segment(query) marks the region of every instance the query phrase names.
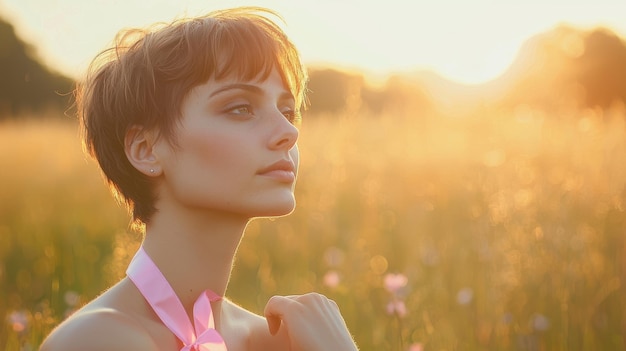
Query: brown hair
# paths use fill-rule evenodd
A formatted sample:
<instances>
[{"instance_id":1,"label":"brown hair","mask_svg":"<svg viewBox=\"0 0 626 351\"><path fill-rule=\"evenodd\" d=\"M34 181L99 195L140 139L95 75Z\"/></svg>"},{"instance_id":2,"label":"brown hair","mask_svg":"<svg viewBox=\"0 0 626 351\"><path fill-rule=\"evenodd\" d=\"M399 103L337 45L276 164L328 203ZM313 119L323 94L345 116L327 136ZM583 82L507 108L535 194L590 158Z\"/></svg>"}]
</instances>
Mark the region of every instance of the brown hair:
<instances>
[{"instance_id":1,"label":"brown hair","mask_svg":"<svg viewBox=\"0 0 626 351\"><path fill-rule=\"evenodd\" d=\"M94 59L85 80L77 86L76 93L78 112L81 123L84 145L87 152L97 160L106 179L118 201L125 204L132 213L135 224L146 223L155 211L155 196L150 178L135 169L127 159L124 148L124 140L129 128L135 126L156 132L174 144L173 131L181 115L180 106L190 90L212 78L219 79L234 75L240 80L265 79L274 67L278 69L284 82L296 99L296 111L302 108L307 76L296 49L283 32L267 15L279 17L274 11L256 7L244 7L213 12L201 17L179 20L166 24L159 24L147 29L133 29L120 32L113 47L104 51Z\"/></svg>"}]
</instances>

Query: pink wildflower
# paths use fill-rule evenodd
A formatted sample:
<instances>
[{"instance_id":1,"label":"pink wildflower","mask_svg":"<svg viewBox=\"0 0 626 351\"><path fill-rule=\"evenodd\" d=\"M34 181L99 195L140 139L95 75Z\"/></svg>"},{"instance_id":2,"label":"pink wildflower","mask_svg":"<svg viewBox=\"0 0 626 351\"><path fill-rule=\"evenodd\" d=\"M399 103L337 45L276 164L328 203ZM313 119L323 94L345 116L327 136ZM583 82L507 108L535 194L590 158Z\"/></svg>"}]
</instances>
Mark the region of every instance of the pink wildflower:
<instances>
[{"instance_id":1,"label":"pink wildflower","mask_svg":"<svg viewBox=\"0 0 626 351\"><path fill-rule=\"evenodd\" d=\"M339 273L333 270L330 270L324 275L323 280L324 285L330 288L336 288L339 284L341 280Z\"/></svg>"},{"instance_id":2,"label":"pink wildflower","mask_svg":"<svg viewBox=\"0 0 626 351\"><path fill-rule=\"evenodd\" d=\"M408 282L408 278L403 274L397 274L387 273L384 278L384 285L386 290L393 294L395 294L402 288L406 286Z\"/></svg>"},{"instance_id":3,"label":"pink wildflower","mask_svg":"<svg viewBox=\"0 0 626 351\"><path fill-rule=\"evenodd\" d=\"M8 317L8 321L11 326L13 330L14 331L19 333L24 331L27 328L28 324L28 316L27 312L23 311L15 311L11 313L10 313Z\"/></svg>"},{"instance_id":4,"label":"pink wildflower","mask_svg":"<svg viewBox=\"0 0 626 351\"><path fill-rule=\"evenodd\" d=\"M73 291L67 291L64 295L64 299L66 303L69 307L74 307L78 305L80 301L80 295L77 293Z\"/></svg>"},{"instance_id":5,"label":"pink wildflower","mask_svg":"<svg viewBox=\"0 0 626 351\"><path fill-rule=\"evenodd\" d=\"M407 314L407 310L404 301L400 300L391 300L387 305L387 314L392 315L396 315L401 318L405 317Z\"/></svg>"}]
</instances>

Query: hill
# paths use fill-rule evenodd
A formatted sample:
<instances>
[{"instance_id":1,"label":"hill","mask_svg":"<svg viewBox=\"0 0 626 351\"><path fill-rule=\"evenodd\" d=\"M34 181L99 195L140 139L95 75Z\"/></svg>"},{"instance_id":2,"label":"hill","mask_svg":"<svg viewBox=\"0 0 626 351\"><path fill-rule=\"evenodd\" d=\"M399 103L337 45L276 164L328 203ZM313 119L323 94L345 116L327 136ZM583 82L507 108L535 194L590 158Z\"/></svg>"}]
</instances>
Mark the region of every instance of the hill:
<instances>
[{"instance_id":1,"label":"hill","mask_svg":"<svg viewBox=\"0 0 626 351\"><path fill-rule=\"evenodd\" d=\"M500 108L510 108L523 104L547 110L556 110L565 107L606 109L616 102L626 103L626 42L606 28L597 28L587 31L563 25L528 39L521 47L514 61L502 75L488 82L474 85L458 83L447 79L432 71L418 71L398 73L390 77L379 100L378 105L397 104L392 97L396 95L395 100L416 101L419 106L427 105L445 113L467 113L480 106L490 106ZM364 86L360 90L367 91L368 87Z\"/></svg>"},{"instance_id":2,"label":"hill","mask_svg":"<svg viewBox=\"0 0 626 351\"><path fill-rule=\"evenodd\" d=\"M527 40L520 49L514 61L502 75L491 81L482 84L472 85L459 84L445 79L431 72L418 72L403 76L424 88L440 104L465 108L487 104L499 107L514 107L522 103L544 109L555 110L566 106L580 108L607 108L616 102L626 103L626 42L611 31L605 28L597 28L587 31L563 25L552 30L535 36Z\"/></svg>"},{"instance_id":3,"label":"hill","mask_svg":"<svg viewBox=\"0 0 626 351\"><path fill-rule=\"evenodd\" d=\"M597 28L590 31L583 31L566 26L561 26L549 32L538 35L528 40L511 66L500 78L486 86L492 89L497 87L503 91L501 102L507 104L524 103L552 108L572 104L578 107L607 108L616 101L626 102L626 43L609 29Z\"/></svg>"}]
</instances>

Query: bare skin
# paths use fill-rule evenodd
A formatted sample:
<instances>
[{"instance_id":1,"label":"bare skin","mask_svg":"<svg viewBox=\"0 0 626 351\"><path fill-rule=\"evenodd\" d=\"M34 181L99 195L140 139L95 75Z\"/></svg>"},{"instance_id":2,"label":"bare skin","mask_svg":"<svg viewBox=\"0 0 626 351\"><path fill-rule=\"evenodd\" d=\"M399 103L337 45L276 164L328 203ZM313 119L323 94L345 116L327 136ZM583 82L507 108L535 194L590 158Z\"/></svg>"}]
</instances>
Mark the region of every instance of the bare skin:
<instances>
[{"instance_id":1,"label":"bare skin","mask_svg":"<svg viewBox=\"0 0 626 351\"><path fill-rule=\"evenodd\" d=\"M155 179L158 198L156 206L158 210L146 225L144 248L169 282L190 317L194 302L202 291L210 289L223 297L227 288L235 253L247 225L252 218L264 216L278 216L290 213L295 205L293 190L298 161L297 138L299 133L290 120L294 100L275 70L265 81L213 81L192 90L182 106L183 115L177 135L177 147L147 131L136 128L129 130L126 139L126 153L129 160L139 171ZM322 295L313 293L299 296L275 296L267 303L264 316L258 316L225 299L212 304L216 326L230 351L278 350L309 351L357 349L336 304ZM180 350L183 345L162 323L130 280L125 278L65 321L44 342L41 351L106 350ZM286 160L293 165L293 170L271 171L272 165Z\"/></svg>"},{"instance_id":2,"label":"bare skin","mask_svg":"<svg viewBox=\"0 0 626 351\"><path fill-rule=\"evenodd\" d=\"M148 350L180 350L183 345L163 324L132 283L126 278L105 293L87 305L71 317L47 339L41 350ZM220 320L215 322L226 342L229 350L289 350L286 332L271 336L265 319L239 307L227 300L213 304L215 314L220 316Z\"/></svg>"}]
</instances>

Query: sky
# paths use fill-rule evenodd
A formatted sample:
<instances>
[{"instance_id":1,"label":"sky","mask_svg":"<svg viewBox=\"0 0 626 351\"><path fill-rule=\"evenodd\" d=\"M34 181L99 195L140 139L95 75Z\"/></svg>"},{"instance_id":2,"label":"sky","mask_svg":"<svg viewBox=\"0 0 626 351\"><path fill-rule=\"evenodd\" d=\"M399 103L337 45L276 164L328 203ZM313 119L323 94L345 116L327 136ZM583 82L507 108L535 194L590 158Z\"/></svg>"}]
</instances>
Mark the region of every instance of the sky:
<instances>
[{"instance_id":1,"label":"sky","mask_svg":"<svg viewBox=\"0 0 626 351\"><path fill-rule=\"evenodd\" d=\"M604 26L626 39L626 0L307 0L261 0L255 1L219 0L0 0L0 15L15 25L19 35L37 48L39 54L49 65L66 74L76 77L81 75L96 54L110 45L116 33L122 28L143 27L159 21L168 21L185 16L201 15L212 10L252 4L277 10L285 20L284 28L301 52L303 61L310 66L335 66L339 68L359 70L374 77L384 77L390 73L432 69L447 78L463 83L480 83L494 78L508 67L525 40L562 24L588 29Z\"/></svg>"}]
</instances>

